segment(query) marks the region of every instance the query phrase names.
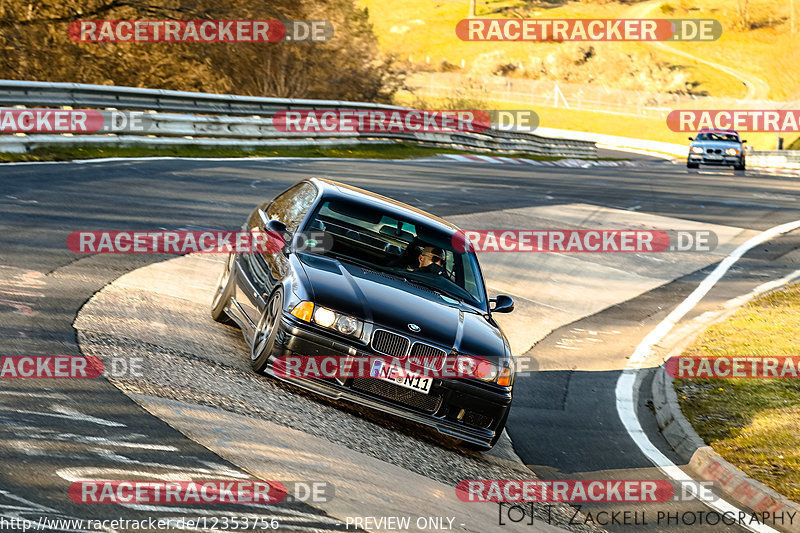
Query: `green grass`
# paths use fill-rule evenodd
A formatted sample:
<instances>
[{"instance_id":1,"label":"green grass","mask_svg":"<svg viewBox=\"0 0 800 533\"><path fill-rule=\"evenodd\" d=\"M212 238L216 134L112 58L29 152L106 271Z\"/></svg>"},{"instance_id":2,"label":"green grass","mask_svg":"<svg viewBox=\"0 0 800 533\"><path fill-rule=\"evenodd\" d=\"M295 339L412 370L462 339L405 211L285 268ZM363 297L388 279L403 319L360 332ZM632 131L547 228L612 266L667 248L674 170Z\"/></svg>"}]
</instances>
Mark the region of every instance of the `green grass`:
<instances>
[{"instance_id":1,"label":"green grass","mask_svg":"<svg viewBox=\"0 0 800 533\"><path fill-rule=\"evenodd\" d=\"M128 147L124 148L108 147L41 147L27 153L0 153L0 162L68 161L73 160L115 157L204 157L213 158L264 157L317 157L340 158L381 159L405 159L427 157L448 153L459 154L481 153L539 160L558 160L564 157L551 157L520 153L474 152L443 147L430 147L407 143L393 143L393 144L326 147L280 148L254 150L250 151L230 148L202 148L190 145L165 148Z\"/></svg>"},{"instance_id":2,"label":"green grass","mask_svg":"<svg viewBox=\"0 0 800 533\"><path fill-rule=\"evenodd\" d=\"M702 438L721 455L749 475L796 501L800 501L800 379L757 379L704 380L676 380L676 389L682 410ZM727 356L731 357L800 356L800 283L756 299L724 322L710 327L683 355L688 356Z\"/></svg>"}]
</instances>

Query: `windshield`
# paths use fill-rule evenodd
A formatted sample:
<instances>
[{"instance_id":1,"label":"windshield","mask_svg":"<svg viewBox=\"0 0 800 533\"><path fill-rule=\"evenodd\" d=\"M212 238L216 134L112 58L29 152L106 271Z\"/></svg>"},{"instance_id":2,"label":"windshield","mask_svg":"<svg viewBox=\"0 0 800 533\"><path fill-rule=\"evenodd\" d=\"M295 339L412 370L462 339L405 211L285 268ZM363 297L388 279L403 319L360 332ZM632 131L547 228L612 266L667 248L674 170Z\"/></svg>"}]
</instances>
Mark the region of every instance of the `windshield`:
<instances>
[{"instance_id":1,"label":"windshield","mask_svg":"<svg viewBox=\"0 0 800 533\"><path fill-rule=\"evenodd\" d=\"M704 133L699 133L696 138L696 140L701 141L720 141L735 142L739 142L739 138L736 134L726 133L713 133L708 132Z\"/></svg>"},{"instance_id":2,"label":"windshield","mask_svg":"<svg viewBox=\"0 0 800 533\"><path fill-rule=\"evenodd\" d=\"M308 231L325 231L331 246L323 254L403 278L408 283L431 289L443 296L459 300L485 310L485 292L474 253L456 251L453 247L450 235L433 227L400 219L380 209L361 203L338 199L323 201L305 226Z\"/></svg>"}]
</instances>

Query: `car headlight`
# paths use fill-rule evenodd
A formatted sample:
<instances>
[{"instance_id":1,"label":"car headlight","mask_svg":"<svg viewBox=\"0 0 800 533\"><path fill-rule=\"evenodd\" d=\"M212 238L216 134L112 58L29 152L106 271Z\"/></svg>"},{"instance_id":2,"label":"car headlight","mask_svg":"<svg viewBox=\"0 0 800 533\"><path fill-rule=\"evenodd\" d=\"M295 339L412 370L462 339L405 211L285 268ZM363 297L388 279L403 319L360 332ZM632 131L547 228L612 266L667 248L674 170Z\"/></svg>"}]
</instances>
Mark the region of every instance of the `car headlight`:
<instances>
[{"instance_id":1,"label":"car headlight","mask_svg":"<svg viewBox=\"0 0 800 533\"><path fill-rule=\"evenodd\" d=\"M338 332L345 335L351 336L360 337L363 326L362 321L358 319L321 306L315 305L311 302L307 301L303 301L298 304L292 309L291 314L296 317L306 322L312 322L318 325Z\"/></svg>"},{"instance_id":2,"label":"car headlight","mask_svg":"<svg viewBox=\"0 0 800 533\"><path fill-rule=\"evenodd\" d=\"M456 370L459 374L508 387L513 383L513 374L512 369L508 366L495 364L484 358L465 355L459 355L456 359Z\"/></svg>"},{"instance_id":3,"label":"car headlight","mask_svg":"<svg viewBox=\"0 0 800 533\"><path fill-rule=\"evenodd\" d=\"M339 315L339 316L335 324L338 332L348 335L351 335L357 332L360 328L360 321L356 318L345 315Z\"/></svg>"},{"instance_id":4,"label":"car headlight","mask_svg":"<svg viewBox=\"0 0 800 533\"><path fill-rule=\"evenodd\" d=\"M726 154L733 156L735 156L739 154L739 150L738 150L735 148L730 148L726 150Z\"/></svg>"},{"instance_id":5,"label":"car headlight","mask_svg":"<svg viewBox=\"0 0 800 533\"><path fill-rule=\"evenodd\" d=\"M335 324L336 320L336 313L333 311L323 307L317 307L314 312L313 316L314 322L324 327L329 328Z\"/></svg>"},{"instance_id":6,"label":"car headlight","mask_svg":"<svg viewBox=\"0 0 800 533\"><path fill-rule=\"evenodd\" d=\"M691 152L697 154L702 154L703 152L703 147L693 146L691 148Z\"/></svg>"}]
</instances>

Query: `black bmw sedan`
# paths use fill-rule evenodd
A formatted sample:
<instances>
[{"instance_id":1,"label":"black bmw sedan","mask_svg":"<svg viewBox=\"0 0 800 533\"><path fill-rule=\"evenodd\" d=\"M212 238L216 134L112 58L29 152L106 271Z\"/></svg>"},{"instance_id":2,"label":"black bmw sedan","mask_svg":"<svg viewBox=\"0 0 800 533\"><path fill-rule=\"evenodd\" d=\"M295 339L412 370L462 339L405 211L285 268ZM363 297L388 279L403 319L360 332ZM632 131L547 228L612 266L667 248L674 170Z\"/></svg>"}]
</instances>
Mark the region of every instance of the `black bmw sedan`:
<instances>
[{"instance_id":1,"label":"black bmw sedan","mask_svg":"<svg viewBox=\"0 0 800 533\"><path fill-rule=\"evenodd\" d=\"M224 266L212 304L212 317L219 322L238 323L250 348L253 369L332 399L349 401L431 427L474 448L487 450L496 444L505 426L512 400L513 368L509 343L491 314L513 311L513 301L506 295L489 300L476 256L467 246L459 246L459 228L423 211L382 196L330 180L311 178L299 183L253 211L242 230L280 235L281 245L255 253L232 253ZM328 379L289 378L275 366L287 356L381 357L382 361L413 362L402 377L378 370L369 375L339 376ZM482 372L449 378L440 371L446 364L460 368L484 368Z\"/></svg>"}]
</instances>

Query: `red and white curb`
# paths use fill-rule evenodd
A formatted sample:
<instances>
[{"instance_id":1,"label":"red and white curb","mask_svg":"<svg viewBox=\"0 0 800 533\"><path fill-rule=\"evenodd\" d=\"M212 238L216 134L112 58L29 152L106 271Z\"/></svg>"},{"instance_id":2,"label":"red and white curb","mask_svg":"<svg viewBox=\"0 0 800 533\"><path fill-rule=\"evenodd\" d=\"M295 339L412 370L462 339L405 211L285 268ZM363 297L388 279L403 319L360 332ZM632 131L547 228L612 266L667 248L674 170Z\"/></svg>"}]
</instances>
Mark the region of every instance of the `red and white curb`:
<instances>
[{"instance_id":1,"label":"red and white curb","mask_svg":"<svg viewBox=\"0 0 800 533\"><path fill-rule=\"evenodd\" d=\"M519 165L548 166L552 166L578 168L587 168L595 166L615 167L624 166L639 166L636 162L628 161L588 160L571 158L552 161L545 161L522 158L518 158L472 154L441 154L441 157L461 162L476 163L510 164Z\"/></svg>"},{"instance_id":2,"label":"red and white curb","mask_svg":"<svg viewBox=\"0 0 800 533\"><path fill-rule=\"evenodd\" d=\"M528 159L474 154L441 154L436 158L428 158L423 161L431 161L443 158L468 163L480 163L505 164L562 167L579 168L602 167L634 167L655 166L672 163L676 165L683 164L681 160L663 161L591 160L569 158L553 161L544 161ZM800 176L800 170L794 169L784 169L773 167L751 166L747 169L766 175L793 177ZM703 167L703 169L709 169L714 167Z\"/></svg>"},{"instance_id":3,"label":"red and white curb","mask_svg":"<svg viewBox=\"0 0 800 533\"><path fill-rule=\"evenodd\" d=\"M800 177L800 169L781 168L777 167L755 166L749 166L748 169L755 170L763 174L773 175L777 176L781 176Z\"/></svg>"}]
</instances>

